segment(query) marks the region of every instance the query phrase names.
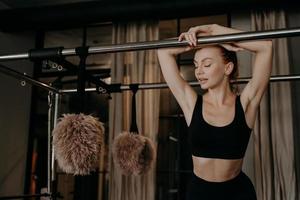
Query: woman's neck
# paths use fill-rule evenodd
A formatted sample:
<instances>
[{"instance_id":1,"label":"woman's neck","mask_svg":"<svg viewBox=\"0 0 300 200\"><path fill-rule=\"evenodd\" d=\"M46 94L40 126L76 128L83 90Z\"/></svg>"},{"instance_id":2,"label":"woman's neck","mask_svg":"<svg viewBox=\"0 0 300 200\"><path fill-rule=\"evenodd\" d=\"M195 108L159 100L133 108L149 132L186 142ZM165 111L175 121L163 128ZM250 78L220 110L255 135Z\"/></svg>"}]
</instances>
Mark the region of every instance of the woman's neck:
<instances>
[{"instance_id":1,"label":"woman's neck","mask_svg":"<svg viewBox=\"0 0 300 200\"><path fill-rule=\"evenodd\" d=\"M213 88L209 88L206 94L209 99L210 99L213 104L218 105L224 105L228 99L228 98L232 97L236 96L235 95L231 89L229 82L224 82L226 83L221 84L218 86Z\"/></svg>"}]
</instances>

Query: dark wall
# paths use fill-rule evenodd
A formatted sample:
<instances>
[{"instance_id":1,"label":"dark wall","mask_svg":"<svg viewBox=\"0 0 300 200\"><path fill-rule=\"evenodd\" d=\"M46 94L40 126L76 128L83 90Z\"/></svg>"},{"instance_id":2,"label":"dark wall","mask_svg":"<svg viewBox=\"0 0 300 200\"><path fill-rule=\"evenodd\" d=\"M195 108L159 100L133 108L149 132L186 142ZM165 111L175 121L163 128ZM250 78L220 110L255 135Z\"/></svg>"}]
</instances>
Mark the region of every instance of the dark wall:
<instances>
[{"instance_id":1,"label":"dark wall","mask_svg":"<svg viewBox=\"0 0 300 200\"><path fill-rule=\"evenodd\" d=\"M30 85L23 87L20 85L20 81L6 75L0 74L0 151L0 196L23 194L24 186L26 162L28 133L29 129L30 110L31 98L31 89ZM0 55L12 53L23 52L34 47L34 34L29 32L24 32L17 34L6 34L0 32ZM28 61L20 61L16 62L9 62L5 63L1 62L0 63L8 66L23 73L24 72L29 75L32 75L32 64Z\"/></svg>"},{"instance_id":2,"label":"dark wall","mask_svg":"<svg viewBox=\"0 0 300 200\"><path fill-rule=\"evenodd\" d=\"M300 186L299 182L300 178L300 146L299 148L300 140L300 126L299 122L300 114L300 81L295 81L293 82L292 83L292 92L293 108L294 114L293 112L294 137L295 155L296 171L296 175L298 186L297 185L298 193L300 192ZM289 45L291 74L300 74L300 57L298 53L299 51L300 53L300 37L293 37L288 39ZM300 9L296 10L298 11L293 11L287 12L287 23L288 27L299 27L300 25ZM300 194L297 195L300 196Z\"/></svg>"},{"instance_id":3,"label":"dark wall","mask_svg":"<svg viewBox=\"0 0 300 200\"><path fill-rule=\"evenodd\" d=\"M114 0L103 0L101 1L93 1L53 6L48 6L14 9L9 9L0 11L0 29L8 31L28 29L55 28L62 27L60 28L80 26L87 24L102 22L113 21L151 19L162 19L184 17L203 16L213 14L226 13L237 10L261 9L270 8L296 7L300 2L295 0L245 0L241 1L239 0L132 0L128 1Z\"/></svg>"}]
</instances>

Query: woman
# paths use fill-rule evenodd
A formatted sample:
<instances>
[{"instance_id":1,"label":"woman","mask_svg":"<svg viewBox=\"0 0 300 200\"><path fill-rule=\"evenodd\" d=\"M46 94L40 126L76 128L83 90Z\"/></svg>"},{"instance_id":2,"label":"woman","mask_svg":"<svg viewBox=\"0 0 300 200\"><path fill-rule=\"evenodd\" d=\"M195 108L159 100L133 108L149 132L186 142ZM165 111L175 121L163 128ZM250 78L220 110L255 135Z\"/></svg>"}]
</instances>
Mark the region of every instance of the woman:
<instances>
[{"instance_id":1,"label":"woman","mask_svg":"<svg viewBox=\"0 0 300 200\"><path fill-rule=\"evenodd\" d=\"M207 36L225 34L237 33L241 31L214 24L190 28L188 32L182 33L179 37L179 41L186 40L190 45L189 47L171 48L158 50L158 56L164 78L180 106L183 111L188 128L193 164L193 176L187 189L187 200L218 200L222 199L239 200L252 200L256 199L256 194L253 185L250 180L241 170L244 156L255 120L259 104L267 86L271 72L272 60L272 42L268 40L241 42L211 46L197 47L194 58L195 70L195 75L200 84L201 88L206 91L202 96L197 94L180 75L176 61L176 55L195 49L197 42L197 36ZM255 53L251 79L240 94L236 94L230 81L235 78L238 70L235 51L246 50Z\"/></svg>"}]
</instances>

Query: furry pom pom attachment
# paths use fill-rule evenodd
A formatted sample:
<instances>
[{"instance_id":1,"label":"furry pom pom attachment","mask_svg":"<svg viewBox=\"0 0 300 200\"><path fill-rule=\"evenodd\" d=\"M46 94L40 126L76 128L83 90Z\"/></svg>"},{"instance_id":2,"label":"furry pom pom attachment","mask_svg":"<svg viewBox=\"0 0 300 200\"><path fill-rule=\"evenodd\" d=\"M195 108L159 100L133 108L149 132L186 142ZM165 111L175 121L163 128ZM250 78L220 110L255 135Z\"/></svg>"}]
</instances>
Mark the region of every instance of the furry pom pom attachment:
<instances>
[{"instance_id":1,"label":"furry pom pom attachment","mask_svg":"<svg viewBox=\"0 0 300 200\"><path fill-rule=\"evenodd\" d=\"M104 128L103 124L91 115L77 114L64 114L62 118L59 119L59 121L53 131L53 141L55 157L58 162L59 167L65 172L70 173L76 175L86 175L95 170L97 166L100 156L101 146L103 145L104 133Z\"/></svg>"},{"instance_id":2,"label":"furry pom pom attachment","mask_svg":"<svg viewBox=\"0 0 300 200\"><path fill-rule=\"evenodd\" d=\"M152 166L155 156L155 151L154 146L151 140L141 135L129 132L123 132L117 136L114 142L113 147L113 154L114 162L121 170L124 175L138 175L145 174Z\"/></svg>"}]
</instances>

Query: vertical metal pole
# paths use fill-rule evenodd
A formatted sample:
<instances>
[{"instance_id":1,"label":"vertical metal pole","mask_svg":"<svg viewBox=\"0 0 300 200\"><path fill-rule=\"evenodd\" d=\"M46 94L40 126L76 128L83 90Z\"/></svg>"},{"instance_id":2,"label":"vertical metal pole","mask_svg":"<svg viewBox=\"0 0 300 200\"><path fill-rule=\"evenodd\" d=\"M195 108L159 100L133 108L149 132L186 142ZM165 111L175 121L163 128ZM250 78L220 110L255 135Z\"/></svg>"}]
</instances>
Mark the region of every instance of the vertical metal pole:
<instances>
[{"instance_id":1,"label":"vertical metal pole","mask_svg":"<svg viewBox=\"0 0 300 200\"><path fill-rule=\"evenodd\" d=\"M181 193L181 185L180 183L182 179L182 175L181 172L178 172L179 171L181 170L181 164L180 166L181 160L181 145L180 141L181 141L180 139L179 142L176 143L177 147L177 155L178 157L175 170L177 171L177 173L174 173L176 178L175 178L177 185L177 192L176 199L181 199L180 196L181 196L180 191ZM177 106L177 118L174 120L177 120L176 126L176 130L175 132L178 139L180 138L180 114L181 112L179 106ZM177 35L180 35L181 31L181 25L180 23L181 21L178 17L177 19ZM178 55L177 60L178 69L180 72L181 67L180 62L182 56Z\"/></svg>"},{"instance_id":2,"label":"vertical metal pole","mask_svg":"<svg viewBox=\"0 0 300 200\"><path fill-rule=\"evenodd\" d=\"M52 199L52 193L51 195L52 190L51 183L52 185L51 178L52 158L52 136L51 130L52 132L52 111L53 95L54 97L53 92L49 92L48 95L48 131L47 154L47 193L51 194L50 195L49 199Z\"/></svg>"},{"instance_id":3,"label":"vertical metal pole","mask_svg":"<svg viewBox=\"0 0 300 200\"><path fill-rule=\"evenodd\" d=\"M50 156L48 162L48 166L50 170L48 170L48 190L50 194L50 198L48 199L56 199L56 196L53 194L56 194L57 190L56 181L55 160L54 155L54 151L55 151L52 140L53 137L52 132L53 129L56 125L58 113L58 106L60 95L56 93L55 95L53 94L52 93L51 101L49 100L51 107L49 105L49 109L48 118L49 116L48 123L48 133L49 131L48 138L48 155ZM54 110L52 106L54 102Z\"/></svg>"},{"instance_id":4,"label":"vertical metal pole","mask_svg":"<svg viewBox=\"0 0 300 200\"><path fill-rule=\"evenodd\" d=\"M54 128L56 126L58 117L58 109L60 97L61 95L57 93L54 96L54 109L52 127ZM56 176L55 165L54 152L55 150L52 142L51 144L52 149L51 154L51 175L52 173L51 179L52 183L56 180ZM51 134L51 138L52 140L52 136Z\"/></svg>"}]
</instances>

